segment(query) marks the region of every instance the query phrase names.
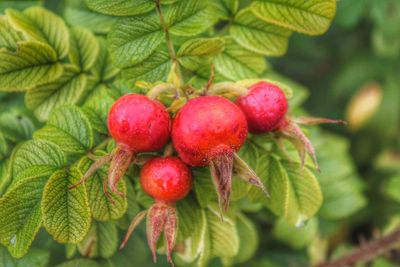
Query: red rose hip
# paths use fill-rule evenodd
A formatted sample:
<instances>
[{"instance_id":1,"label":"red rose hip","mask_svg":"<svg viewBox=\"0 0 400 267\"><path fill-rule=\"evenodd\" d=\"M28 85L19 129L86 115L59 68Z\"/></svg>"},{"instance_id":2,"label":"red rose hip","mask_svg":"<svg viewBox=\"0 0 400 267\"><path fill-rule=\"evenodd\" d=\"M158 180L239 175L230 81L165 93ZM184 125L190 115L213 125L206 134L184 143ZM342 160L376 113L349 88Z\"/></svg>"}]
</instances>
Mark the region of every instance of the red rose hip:
<instances>
[{"instance_id":1,"label":"red rose hip","mask_svg":"<svg viewBox=\"0 0 400 267\"><path fill-rule=\"evenodd\" d=\"M250 87L247 95L238 97L236 103L246 116L249 127L249 131L252 133L263 133L272 131L276 129L285 116L288 109L288 105L287 100L282 90L277 86L271 83L263 82L258 82Z\"/></svg>"},{"instance_id":2,"label":"red rose hip","mask_svg":"<svg viewBox=\"0 0 400 267\"><path fill-rule=\"evenodd\" d=\"M210 166L214 184L216 185L221 210L225 210L228 208L232 181L232 172L234 167L233 163L239 161L243 166L244 162L237 157L236 153L245 142L248 132L246 118L241 110L232 102L222 97L216 96L202 96L191 100L178 112L173 122L172 131L172 137L173 143L181 159L186 163L192 166ZM258 185L259 179L253 177L255 172L251 172L252 174L248 181Z\"/></svg>"},{"instance_id":3,"label":"red rose hip","mask_svg":"<svg viewBox=\"0 0 400 267\"><path fill-rule=\"evenodd\" d=\"M147 236L149 245L153 255L154 261L156 261L156 254L157 242L163 231L167 247L167 260L172 263L172 259L171 255L175 245L176 233L178 225L178 220L176 213L175 202L185 197L191 189L192 185L192 176L189 167L182 162L179 158L173 157L157 157L148 161L143 167L140 174L140 182L143 190L150 196L155 199L155 203L146 211L139 213L133 220L121 246L123 248L134 230L143 219L147 216Z\"/></svg>"},{"instance_id":4,"label":"red rose hip","mask_svg":"<svg viewBox=\"0 0 400 267\"><path fill-rule=\"evenodd\" d=\"M118 145L112 153L97 160L89 169L82 178L80 182L72 187L73 188L87 180L95 171L107 162L111 161L108 176L108 185L112 193L123 194L117 190L116 185L128 168L133 159L138 153L154 151L160 150L168 141L170 134L171 119L165 107L158 101L152 100L145 96L136 94L130 94L121 97L115 101L108 114L108 127L110 134ZM107 184L105 180L104 187L104 193L112 201L107 191Z\"/></svg>"}]
</instances>

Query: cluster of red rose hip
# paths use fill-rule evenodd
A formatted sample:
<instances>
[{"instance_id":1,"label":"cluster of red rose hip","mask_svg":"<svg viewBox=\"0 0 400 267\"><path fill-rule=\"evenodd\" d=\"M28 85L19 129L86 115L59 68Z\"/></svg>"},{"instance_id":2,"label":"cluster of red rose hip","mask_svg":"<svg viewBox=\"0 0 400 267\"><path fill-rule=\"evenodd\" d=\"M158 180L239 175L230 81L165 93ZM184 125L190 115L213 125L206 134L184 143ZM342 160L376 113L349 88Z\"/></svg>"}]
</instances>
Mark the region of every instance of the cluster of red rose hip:
<instances>
[{"instance_id":1,"label":"cluster of red rose hip","mask_svg":"<svg viewBox=\"0 0 400 267\"><path fill-rule=\"evenodd\" d=\"M133 221L121 246L122 248L137 225L147 216L147 232L148 242L155 260L157 241L164 231L168 261L172 263L171 254L174 247L177 224L177 218L174 203L187 195L192 188L192 176L189 166L210 166L212 177L217 190L221 211L228 208L232 182L231 180L237 152L245 142L249 132L256 134L271 132L278 133L297 142L300 153L308 152L315 160L315 154L310 142L301 131L297 123L311 123L328 122L318 119L304 118L297 121L290 119L286 115L288 108L288 102L283 92L277 85L266 82L259 82L250 86L246 94L238 97L235 103L221 96L199 96L188 101L178 112L173 120L162 103L142 95L132 94L123 96L114 103L109 113L108 120L109 132L117 144L116 149L109 155L98 160L83 177L82 182L86 179L101 165L111 160L108 178L108 184L111 192L119 194L116 185L138 153L159 151L168 143L171 134L173 144L178 156L156 156L147 161L141 169L140 182L142 189L150 196L155 199L155 203L146 211L139 213ZM262 183L255 174L247 181L262 188ZM105 182L105 193L108 194Z\"/></svg>"}]
</instances>

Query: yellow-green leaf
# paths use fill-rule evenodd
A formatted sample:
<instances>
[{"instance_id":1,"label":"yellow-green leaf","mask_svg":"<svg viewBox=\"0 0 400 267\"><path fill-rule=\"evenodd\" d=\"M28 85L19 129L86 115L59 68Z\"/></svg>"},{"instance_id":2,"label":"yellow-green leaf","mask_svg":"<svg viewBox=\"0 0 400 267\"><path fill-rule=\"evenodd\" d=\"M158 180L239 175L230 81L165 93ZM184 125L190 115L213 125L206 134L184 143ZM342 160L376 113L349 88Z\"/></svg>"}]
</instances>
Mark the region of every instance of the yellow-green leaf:
<instances>
[{"instance_id":1,"label":"yellow-green leaf","mask_svg":"<svg viewBox=\"0 0 400 267\"><path fill-rule=\"evenodd\" d=\"M17 42L22 40L23 39L21 33L13 29L9 23L7 21L5 17L0 16L0 49L2 48L6 48L6 49L15 51L17 48Z\"/></svg>"},{"instance_id":2,"label":"yellow-green leaf","mask_svg":"<svg viewBox=\"0 0 400 267\"><path fill-rule=\"evenodd\" d=\"M48 118L52 110L60 106L67 104L76 104L81 98L85 92L87 81L87 76L76 71L74 68L66 67L63 76L59 80L40 86L35 87L29 90L25 97L25 101L28 108L34 111L34 113L39 120L44 121Z\"/></svg>"},{"instance_id":3,"label":"yellow-green leaf","mask_svg":"<svg viewBox=\"0 0 400 267\"><path fill-rule=\"evenodd\" d=\"M58 16L42 7L31 7L21 12L10 9L6 9L6 14L12 26L21 31L30 39L48 44L56 51L59 59L61 59L68 55L69 47L69 32L63 20Z\"/></svg>"},{"instance_id":4,"label":"yellow-green leaf","mask_svg":"<svg viewBox=\"0 0 400 267\"><path fill-rule=\"evenodd\" d=\"M47 122L45 126L34 133L34 138L50 141L60 146L63 151L67 153L76 154L84 153L92 147L94 140L92 128L88 119L84 113L82 112L80 108L73 106L64 106L54 111Z\"/></svg>"},{"instance_id":5,"label":"yellow-green leaf","mask_svg":"<svg viewBox=\"0 0 400 267\"><path fill-rule=\"evenodd\" d=\"M86 29L80 27L76 27L71 29L70 34L71 48L69 52L69 58L72 63L79 67L82 71L86 71L90 70L96 61L99 55L99 43L93 33Z\"/></svg>"},{"instance_id":6,"label":"yellow-green leaf","mask_svg":"<svg viewBox=\"0 0 400 267\"><path fill-rule=\"evenodd\" d=\"M250 10L246 9L241 12L234 18L232 26L230 28L230 34L236 42L245 48L254 52L268 56L281 56L287 51L289 35L291 35L291 31L273 24L267 23L259 19L252 14Z\"/></svg>"},{"instance_id":7,"label":"yellow-green leaf","mask_svg":"<svg viewBox=\"0 0 400 267\"><path fill-rule=\"evenodd\" d=\"M4 50L0 50L0 91L24 91L34 86L54 81L62 75L63 71L62 65L58 63L56 54L52 48L45 44L37 42L26 42L24 41L19 43L16 53Z\"/></svg>"},{"instance_id":8,"label":"yellow-green leaf","mask_svg":"<svg viewBox=\"0 0 400 267\"><path fill-rule=\"evenodd\" d=\"M41 214L40 205L44 186L47 180L47 177L35 177L33 178L25 179L18 182L0 199L0 237L1 243L5 245L13 256L19 258L26 254L34 239L40 227L42 218Z\"/></svg>"},{"instance_id":9,"label":"yellow-green leaf","mask_svg":"<svg viewBox=\"0 0 400 267\"><path fill-rule=\"evenodd\" d=\"M77 169L72 168L69 172L61 170L54 173L50 178L45 187L43 195L42 206L43 223L45 228L54 239L61 243L69 243L76 244L83 240L89 229L91 221L90 211L85 186L83 185L79 186L72 190L68 189L79 181L82 175Z\"/></svg>"},{"instance_id":10,"label":"yellow-green leaf","mask_svg":"<svg viewBox=\"0 0 400 267\"><path fill-rule=\"evenodd\" d=\"M145 13L155 8L155 4L153 1L145 0L111 0L113 1L107 0L85 0L85 1L89 8L97 12L110 15L119 16L132 16L140 14Z\"/></svg>"},{"instance_id":11,"label":"yellow-green leaf","mask_svg":"<svg viewBox=\"0 0 400 267\"><path fill-rule=\"evenodd\" d=\"M334 18L336 11L336 0L309 0L305 1L293 0L255 0L251 6L252 12L259 18L267 22L299 32L311 35L316 35L323 34L329 27L333 18Z\"/></svg>"}]
</instances>

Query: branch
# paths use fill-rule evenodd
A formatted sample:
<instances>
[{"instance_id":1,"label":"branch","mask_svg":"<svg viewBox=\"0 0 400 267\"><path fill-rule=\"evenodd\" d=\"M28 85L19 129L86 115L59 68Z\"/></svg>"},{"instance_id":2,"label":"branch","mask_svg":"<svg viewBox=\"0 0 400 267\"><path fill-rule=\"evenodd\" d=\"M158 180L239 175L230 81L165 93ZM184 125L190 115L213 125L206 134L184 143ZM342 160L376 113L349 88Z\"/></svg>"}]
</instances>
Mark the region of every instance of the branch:
<instances>
[{"instance_id":1,"label":"branch","mask_svg":"<svg viewBox=\"0 0 400 267\"><path fill-rule=\"evenodd\" d=\"M351 253L333 261L319 264L317 267L333 267L352 266L357 263L363 263L368 262L374 259L384 253L392 249L400 242L400 229L397 230L386 236L376 240L372 241L367 244L362 246Z\"/></svg>"},{"instance_id":2,"label":"branch","mask_svg":"<svg viewBox=\"0 0 400 267\"><path fill-rule=\"evenodd\" d=\"M176 71L179 78L180 83L183 85L183 78L182 73L180 69L179 63L178 63L174 47L169 32L168 26L165 22L164 17L162 12L160 0L156 0L155 2L156 6L156 10L158 14L160 19L160 23L162 27L164 32L168 50L168 52L170 56L173 63L175 63L177 67Z\"/></svg>"}]
</instances>

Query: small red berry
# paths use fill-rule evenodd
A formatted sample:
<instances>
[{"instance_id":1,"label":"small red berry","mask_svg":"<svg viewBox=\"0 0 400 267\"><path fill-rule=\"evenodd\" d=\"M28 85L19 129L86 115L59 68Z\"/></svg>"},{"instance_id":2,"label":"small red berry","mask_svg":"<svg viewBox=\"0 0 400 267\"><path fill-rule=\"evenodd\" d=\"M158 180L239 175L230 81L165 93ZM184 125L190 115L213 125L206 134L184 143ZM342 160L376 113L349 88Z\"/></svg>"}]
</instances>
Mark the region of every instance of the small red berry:
<instances>
[{"instance_id":1,"label":"small red berry","mask_svg":"<svg viewBox=\"0 0 400 267\"><path fill-rule=\"evenodd\" d=\"M155 199L155 203L146 211L140 213L134 218L121 246L122 249L128 240L133 231L142 220L147 216L147 235L148 243L152 252L154 261L156 261L156 252L158 240L163 232L166 241L167 253L167 260L172 264L172 252L174 248L176 239L176 235L178 224L177 212L174 203L179 200L184 198L189 192L192 186L192 177L188 166L183 163L179 158L173 157L157 157L146 162L141 171L140 178L140 182L144 191L149 195Z\"/></svg>"},{"instance_id":2,"label":"small red berry","mask_svg":"<svg viewBox=\"0 0 400 267\"><path fill-rule=\"evenodd\" d=\"M169 138L171 120L166 108L158 101L152 100L145 96L136 94L130 94L120 97L113 105L108 116L108 128L111 135L118 144L127 146L128 149L135 153L156 151L160 149L165 145Z\"/></svg>"},{"instance_id":3,"label":"small red berry","mask_svg":"<svg viewBox=\"0 0 400 267\"><path fill-rule=\"evenodd\" d=\"M186 163L192 166L210 166L212 177L218 193L220 208L225 210L228 208L231 189L233 164L235 154L245 142L248 132L246 119L242 111L232 102L222 97L216 96L203 96L191 100L179 111L173 123L172 132L172 139L175 147L181 159Z\"/></svg>"},{"instance_id":4,"label":"small red berry","mask_svg":"<svg viewBox=\"0 0 400 267\"><path fill-rule=\"evenodd\" d=\"M158 201L162 201L168 203L177 201L185 197L191 189L192 183L192 177L189 168L177 157L157 157L148 161L142 168L140 176L140 182L144 191L149 195Z\"/></svg>"},{"instance_id":5,"label":"small red berry","mask_svg":"<svg viewBox=\"0 0 400 267\"><path fill-rule=\"evenodd\" d=\"M249 127L249 131L252 133L261 133L270 132L276 130L288 111L288 104L284 93L279 87L271 83L261 81L251 86L247 95L239 97L236 102L237 104L246 116Z\"/></svg>"}]
</instances>

